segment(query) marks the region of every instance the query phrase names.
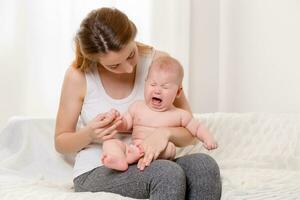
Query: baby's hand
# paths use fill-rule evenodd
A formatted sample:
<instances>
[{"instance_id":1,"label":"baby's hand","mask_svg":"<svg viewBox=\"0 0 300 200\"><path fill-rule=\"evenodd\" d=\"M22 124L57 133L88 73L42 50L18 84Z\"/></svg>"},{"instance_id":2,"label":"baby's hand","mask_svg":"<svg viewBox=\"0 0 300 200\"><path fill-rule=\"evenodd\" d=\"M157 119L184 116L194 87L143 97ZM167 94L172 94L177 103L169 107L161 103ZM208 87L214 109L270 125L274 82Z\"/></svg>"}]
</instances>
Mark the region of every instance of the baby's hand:
<instances>
[{"instance_id":1,"label":"baby's hand","mask_svg":"<svg viewBox=\"0 0 300 200\"><path fill-rule=\"evenodd\" d=\"M91 137L91 142L101 142L104 140L110 139L114 137L114 136L117 132L116 128L122 123L120 119L119 121L116 116L117 116L115 112L111 110L110 112L98 114L94 119L87 123L86 128L89 133L90 139Z\"/></svg>"},{"instance_id":2,"label":"baby's hand","mask_svg":"<svg viewBox=\"0 0 300 200\"><path fill-rule=\"evenodd\" d=\"M108 113L108 115L114 119L116 121L120 121L120 122L117 127L116 130L120 131L118 132L123 132L123 131L127 132L128 131L127 128L127 123L124 116L117 110L115 109L111 109Z\"/></svg>"},{"instance_id":3,"label":"baby's hand","mask_svg":"<svg viewBox=\"0 0 300 200\"><path fill-rule=\"evenodd\" d=\"M116 120L118 120L122 118L120 112L119 111L115 109L111 109L110 111L106 113L106 115Z\"/></svg>"}]
</instances>

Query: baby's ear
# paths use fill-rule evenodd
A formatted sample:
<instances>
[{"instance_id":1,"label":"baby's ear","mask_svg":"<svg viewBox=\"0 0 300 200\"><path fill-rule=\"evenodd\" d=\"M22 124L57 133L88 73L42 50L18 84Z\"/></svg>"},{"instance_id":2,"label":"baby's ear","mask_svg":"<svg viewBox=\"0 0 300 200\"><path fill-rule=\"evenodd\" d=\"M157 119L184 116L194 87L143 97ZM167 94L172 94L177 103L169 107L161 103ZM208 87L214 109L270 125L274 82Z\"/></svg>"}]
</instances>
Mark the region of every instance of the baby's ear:
<instances>
[{"instance_id":1,"label":"baby's ear","mask_svg":"<svg viewBox=\"0 0 300 200\"><path fill-rule=\"evenodd\" d=\"M177 91L176 98L179 98L181 95L183 90L182 86L180 86Z\"/></svg>"}]
</instances>

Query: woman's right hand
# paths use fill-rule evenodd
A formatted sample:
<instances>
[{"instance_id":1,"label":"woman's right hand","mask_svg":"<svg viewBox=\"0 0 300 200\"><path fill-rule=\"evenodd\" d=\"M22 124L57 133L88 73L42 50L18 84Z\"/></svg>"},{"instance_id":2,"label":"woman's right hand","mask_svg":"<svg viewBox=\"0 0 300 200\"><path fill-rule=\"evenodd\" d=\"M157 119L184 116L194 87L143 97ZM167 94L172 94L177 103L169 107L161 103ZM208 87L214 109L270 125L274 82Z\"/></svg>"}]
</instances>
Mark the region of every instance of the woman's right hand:
<instances>
[{"instance_id":1,"label":"woman's right hand","mask_svg":"<svg viewBox=\"0 0 300 200\"><path fill-rule=\"evenodd\" d=\"M161 152L165 150L169 141L170 136L170 132L169 128L166 128L162 127L160 128L156 128L154 132L153 132L147 137L139 143L137 144L139 148L141 148L144 155L138 162L137 166L139 170L144 170L145 167L149 166L152 161L157 159L159 156Z\"/></svg>"},{"instance_id":2,"label":"woman's right hand","mask_svg":"<svg viewBox=\"0 0 300 200\"><path fill-rule=\"evenodd\" d=\"M89 134L91 138L92 142L94 142L98 143L103 141L104 140L110 139L114 137L114 135L118 132L116 129L122 122L119 112L114 109L113 109L108 112L100 114L99 114L86 125L86 127L89 131Z\"/></svg>"}]
</instances>

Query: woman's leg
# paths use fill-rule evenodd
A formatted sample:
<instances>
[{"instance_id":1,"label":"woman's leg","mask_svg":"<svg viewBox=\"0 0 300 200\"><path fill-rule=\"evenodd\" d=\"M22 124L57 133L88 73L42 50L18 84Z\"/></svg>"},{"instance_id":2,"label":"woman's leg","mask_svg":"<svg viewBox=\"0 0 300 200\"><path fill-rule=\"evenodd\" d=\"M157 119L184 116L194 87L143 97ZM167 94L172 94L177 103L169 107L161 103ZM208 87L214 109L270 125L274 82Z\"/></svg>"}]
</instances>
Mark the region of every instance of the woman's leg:
<instances>
[{"instance_id":1,"label":"woman's leg","mask_svg":"<svg viewBox=\"0 0 300 200\"><path fill-rule=\"evenodd\" d=\"M166 160L156 160L148 167L143 171L138 170L136 165L130 165L127 171L121 172L109 169L103 166L97 168L74 179L75 192L82 192L86 191L97 192L101 191L114 193L129 197L140 199L149 198L155 200L181 200L185 198L186 184L185 175L181 167L174 162Z\"/></svg>"},{"instance_id":2,"label":"woman's leg","mask_svg":"<svg viewBox=\"0 0 300 200\"><path fill-rule=\"evenodd\" d=\"M186 199L191 200L216 200L221 198L222 184L221 184L219 167L218 166L214 159L208 155L199 153L198 154L194 154L181 157L174 161L181 166L184 171L186 175L187 184Z\"/></svg>"}]
</instances>

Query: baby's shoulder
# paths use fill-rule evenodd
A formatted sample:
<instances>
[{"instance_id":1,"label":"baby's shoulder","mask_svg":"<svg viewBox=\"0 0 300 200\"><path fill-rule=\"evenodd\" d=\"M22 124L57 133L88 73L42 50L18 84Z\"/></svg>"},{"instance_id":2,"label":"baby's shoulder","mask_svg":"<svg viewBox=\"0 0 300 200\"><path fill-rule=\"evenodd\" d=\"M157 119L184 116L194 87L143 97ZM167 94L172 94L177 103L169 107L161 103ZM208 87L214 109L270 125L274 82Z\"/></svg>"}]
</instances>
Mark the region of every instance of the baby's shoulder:
<instances>
[{"instance_id":1,"label":"baby's shoulder","mask_svg":"<svg viewBox=\"0 0 300 200\"><path fill-rule=\"evenodd\" d=\"M145 106L145 102L142 100L138 100L134 102L129 106L129 110L137 110L143 108Z\"/></svg>"},{"instance_id":2,"label":"baby's shoulder","mask_svg":"<svg viewBox=\"0 0 300 200\"><path fill-rule=\"evenodd\" d=\"M161 57L169 56L169 54L165 52L158 50L156 50L154 55L153 60L155 60Z\"/></svg>"},{"instance_id":3,"label":"baby's shoulder","mask_svg":"<svg viewBox=\"0 0 300 200\"><path fill-rule=\"evenodd\" d=\"M184 120L188 120L193 117L191 113L183 109L179 108L175 108L174 113L175 111L177 116L180 116L181 119Z\"/></svg>"},{"instance_id":4,"label":"baby's shoulder","mask_svg":"<svg viewBox=\"0 0 300 200\"><path fill-rule=\"evenodd\" d=\"M180 108L174 107L174 112L176 112L182 114L186 114L186 115L190 114L191 116L190 112L189 112L185 110Z\"/></svg>"},{"instance_id":5,"label":"baby's shoulder","mask_svg":"<svg viewBox=\"0 0 300 200\"><path fill-rule=\"evenodd\" d=\"M138 106L144 106L145 105L145 101L143 100L137 100L130 105L135 107Z\"/></svg>"}]
</instances>

